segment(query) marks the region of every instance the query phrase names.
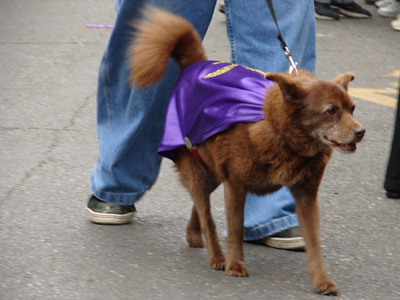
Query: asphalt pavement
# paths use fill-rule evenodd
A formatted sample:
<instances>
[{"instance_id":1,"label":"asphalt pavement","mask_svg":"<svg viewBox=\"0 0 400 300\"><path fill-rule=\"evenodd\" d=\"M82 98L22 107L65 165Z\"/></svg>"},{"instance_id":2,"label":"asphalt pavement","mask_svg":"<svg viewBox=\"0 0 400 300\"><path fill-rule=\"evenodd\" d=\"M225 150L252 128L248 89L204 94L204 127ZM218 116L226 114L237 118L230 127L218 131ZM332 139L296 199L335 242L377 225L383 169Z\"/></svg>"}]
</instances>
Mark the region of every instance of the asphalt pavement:
<instances>
[{"instance_id":1,"label":"asphalt pavement","mask_svg":"<svg viewBox=\"0 0 400 300\"><path fill-rule=\"evenodd\" d=\"M191 199L177 180L172 164L165 159L156 184L137 205L138 211L131 225L103 226L90 223L85 206L90 193L89 178L97 157L96 114L96 86L98 66L111 29L103 28L87 28L87 24L112 25L115 18L113 0L57 0L2 0L0 5L0 299L280 299L324 299L313 292L309 279L305 253L285 251L248 243L244 244L245 260L251 276L247 278L234 278L208 268L206 249L190 249L185 240L185 230L191 210ZM353 72L357 78L350 84L357 106L355 116L367 130L365 139L353 156L335 153L326 171L320 190L322 248L330 275L342 290L336 299L400 299L400 201L387 199L382 186L391 143L400 69L400 34L389 26L391 19L378 17L375 7L356 1L372 11L374 18L366 20L343 18L339 21L317 21L317 75L327 80L347 71ZM230 54L223 14L216 11L204 44L210 59L230 61ZM212 196L213 212L223 249L225 249L224 228L223 188L219 188Z\"/></svg>"}]
</instances>

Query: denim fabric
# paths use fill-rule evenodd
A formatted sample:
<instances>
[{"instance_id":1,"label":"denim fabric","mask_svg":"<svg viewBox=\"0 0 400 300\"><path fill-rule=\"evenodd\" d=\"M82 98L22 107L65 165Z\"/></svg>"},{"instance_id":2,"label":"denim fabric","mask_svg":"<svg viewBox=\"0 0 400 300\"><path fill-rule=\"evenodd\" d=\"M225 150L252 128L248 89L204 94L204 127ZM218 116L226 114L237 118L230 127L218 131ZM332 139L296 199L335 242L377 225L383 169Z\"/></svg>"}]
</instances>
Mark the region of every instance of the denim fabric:
<instances>
[{"instance_id":1,"label":"denim fabric","mask_svg":"<svg viewBox=\"0 0 400 300\"><path fill-rule=\"evenodd\" d=\"M294 212L294 199L287 187L283 187L281 190L265 197L260 197L250 194L246 196L245 211L245 218L244 222L245 232L245 240L253 240L262 238L296 226L299 226L297 218ZM279 203L279 205L274 205L274 203Z\"/></svg>"},{"instance_id":2,"label":"denim fabric","mask_svg":"<svg viewBox=\"0 0 400 300\"><path fill-rule=\"evenodd\" d=\"M280 42L277 38L278 32L277 28L265 0L253 1L229 0L225 0L225 5L228 37L230 42L232 63L236 63L267 72L283 72L289 69L290 64L283 51ZM303 0L299 1L285 0L274 0L273 5L280 30L287 45L294 59L299 65L299 67L313 72L315 71L316 56L315 51L316 36L314 9L313 1ZM247 21L250 17L254 20L251 22Z\"/></svg>"},{"instance_id":3,"label":"denim fabric","mask_svg":"<svg viewBox=\"0 0 400 300\"><path fill-rule=\"evenodd\" d=\"M232 62L265 71L283 72L289 69L290 64L283 51L280 42L277 38L278 30L267 5L265 1L225 0L225 6L227 25L227 32L231 47ZM316 60L316 33L313 1L299 1L282 0L272 1L279 28L295 62L299 63L298 68L306 69L314 73ZM288 188L284 188L275 193L263 196L247 194L244 215L245 240L253 240L260 239L299 225L295 209L295 202ZM249 15L253 18L255 22L248 22Z\"/></svg>"},{"instance_id":4,"label":"denim fabric","mask_svg":"<svg viewBox=\"0 0 400 300\"><path fill-rule=\"evenodd\" d=\"M126 51L134 31L129 25L130 20L140 17L140 9L146 4L157 5L180 14L190 21L203 38L213 15L216 0L208 0L196 1L186 0L116 0L117 17L115 25L101 62L98 81L97 112L97 127L99 143L98 161L91 178L91 186L93 194L104 201L126 205L134 204L154 183L159 172L161 157L156 153L161 138L166 109L173 86L178 76L177 64L171 62L162 81L154 87L139 90L129 87L127 80L129 71L126 59ZM286 71L289 65L277 38L277 30L267 6L265 0L244 1L240 0L225 0L226 10L227 30L232 52L232 62L267 71ZM291 1L287 0L273 1L280 28L295 61L299 62L299 67L315 72L315 23L313 2L308 0ZM261 238L298 225L294 207L294 202L288 189L284 189L271 196L255 197L248 195L245 211L245 239ZM265 214L254 214L255 210L261 212L260 204L264 208Z\"/></svg>"},{"instance_id":5,"label":"denim fabric","mask_svg":"<svg viewBox=\"0 0 400 300\"><path fill-rule=\"evenodd\" d=\"M137 201L152 186L156 179L160 168L161 158L157 153L158 146L162 135L163 126L167 104L179 71L175 63L171 63L162 81L154 87L139 90L135 88L130 88L127 80L129 71L126 56L126 52L134 31L129 24L133 19L139 18L141 9L146 4L151 4L163 7L173 12L178 12L194 24L202 37L205 35L215 7L215 0L192 1L188 0L150 1L120 0L116 2L117 14L116 22L101 62L98 83L97 108L97 126L99 145L98 161L91 178L91 186L93 194L104 201L125 205L130 205Z\"/></svg>"}]
</instances>

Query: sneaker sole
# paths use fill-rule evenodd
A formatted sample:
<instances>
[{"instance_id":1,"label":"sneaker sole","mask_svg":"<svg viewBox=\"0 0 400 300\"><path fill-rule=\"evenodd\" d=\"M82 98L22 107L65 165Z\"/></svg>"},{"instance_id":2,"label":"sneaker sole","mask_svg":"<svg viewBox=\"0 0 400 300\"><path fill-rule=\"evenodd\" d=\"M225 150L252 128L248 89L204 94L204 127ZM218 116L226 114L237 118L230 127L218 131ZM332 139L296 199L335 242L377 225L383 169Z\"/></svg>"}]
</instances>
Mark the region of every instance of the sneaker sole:
<instances>
[{"instance_id":1,"label":"sneaker sole","mask_svg":"<svg viewBox=\"0 0 400 300\"><path fill-rule=\"evenodd\" d=\"M290 238L285 238L269 237L271 238L267 238L263 241L265 245L275 248L287 250L304 250L305 248L305 243L303 238L302 237Z\"/></svg>"},{"instance_id":2,"label":"sneaker sole","mask_svg":"<svg viewBox=\"0 0 400 300\"><path fill-rule=\"evenodd\" d=\"M89 211L89 216L91 221L98 224L115 225L127 224L127 223L131 222L132 219L135 213L136 212L133 212L121 215L119 214L99 213L93 211L89 208L87 207L88 213Z\"/></svg>"},{"instance_id":3,"label":"sneaker sole","mask_svg":"<svg viewBox=\"0 0 400 300\"><path fill-rule=\"evenodd\" d=\"M400 31L400 20L394 20L396 21L392 21L391 24L392 28L398 31Z\"/></svg>"},{"instance_id":4,"label":"sneaker sole","mask_svg":"<svg viewBox=\"0 0 400 300\"><path fill-rule=\"evenodd\" d=\"M326 16L320 15L316 13L315 14L315 18L321 20L340 20L338 19L334 19L336 18Z\"/></svg>"},{"instance_id":5,"label":"sneaker sole","mask_svg":"<svg viewBox=\"0 0 400 300\"><path fill-rule=\"evenodd\" d=\"M396 18L396 17L399 13L400 12L395 13L391 12L384 12L377 10L377 13L382 17L392 18Z\"/></svg>"},{"instance_id":6,"label":"sneaker sole","mask_svg":"<svg viewBox=\"0 0 400 300\"><path fill-rule=\"evenodd\" d=\"M336 8L334 9L343 15L348 16L346 17L359 18L370 18L372 17L364 14L350 12L342 9L338 7L334 7Z\"/></svg>"}]
</instances>

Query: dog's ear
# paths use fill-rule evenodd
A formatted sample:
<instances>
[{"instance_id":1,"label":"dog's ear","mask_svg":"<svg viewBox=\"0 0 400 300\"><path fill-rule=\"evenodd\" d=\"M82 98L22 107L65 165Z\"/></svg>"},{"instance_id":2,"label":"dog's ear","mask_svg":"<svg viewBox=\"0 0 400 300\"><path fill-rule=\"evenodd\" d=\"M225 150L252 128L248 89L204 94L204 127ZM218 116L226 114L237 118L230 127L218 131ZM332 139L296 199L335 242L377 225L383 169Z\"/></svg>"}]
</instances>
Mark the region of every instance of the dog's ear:
<instances>
[{"instance_id":1,"label":"dog's ear","mask_svg":"<svg viewBox=\"0 0 400 300\"><path fill-rule=\"evenodd\" d=\"M280 73L270 72L265 74L265 79L270 80L276 83L279 87L283 95L285 100L290 100L294 101L299 100L307 94L307 90L299 84L298 80L293 76L288 74Z\"/></svg>"},{"instance_id":2,"label":"dog's ear","mask_svg":"<svg viewBox=\"0 0 400 300\"><path fill-rule=\"evenodd\" d=\"M348 91L348 86L349 82L355 79L355 75L354 74L350 72L347 72L345 73L337 76L331 81L340 85L347 91Z\"/></svg>"}]
</instances>

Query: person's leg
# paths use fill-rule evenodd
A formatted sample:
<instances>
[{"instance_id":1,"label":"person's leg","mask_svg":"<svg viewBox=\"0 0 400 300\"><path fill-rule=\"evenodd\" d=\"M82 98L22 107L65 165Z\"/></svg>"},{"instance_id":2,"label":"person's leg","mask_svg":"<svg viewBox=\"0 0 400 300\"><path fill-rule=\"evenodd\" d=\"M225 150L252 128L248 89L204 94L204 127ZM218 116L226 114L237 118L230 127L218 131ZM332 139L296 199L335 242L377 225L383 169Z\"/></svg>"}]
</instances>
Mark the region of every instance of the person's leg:
<instances>
[{"instance_id":1,"label":"person's leg","mask_svg":"<svg viewBox=\"0 0 400 300\"><path fill-rule=\"evenodd\" d=\"M194 25L203 38L212 17L215 5L215 0L198 1L180 0L163 1L159 0L150 1L124 0L116 1L117 19L102 60L99 73L97 104L97 125L99 145L98 161L91 178L91 187L94 195L89 202L88 207L92 220L102 223L102 215L107 223L113 222L110 218L114 211L120 215L121 205L128 209L129 213L121 212L127 217L114 222L125 223L130 221L134 203L150 188L156 179L159 171L161 159L157 152L162 133L166 108L174 83L178 76L178 69L175 63L171 63L162 81L154 87L142 89L130 88L128 82L129 70L127 60L127 49L133 37L134 29L128 24L133 20L141 17L141 9L147 4L159 6L184 16ZM96 209L104 210L104 214L98 211Z\"/></svg>"},{"instance_id":2,"label":"person's leg","mask_svg":"<svg viewBox=\"0 0 400 300\"><path fill-rule=\"evenodd\" d=\"M225 0L227 12L226 15L228 37L231 45L232 63L236 63L264 71L283 72L288 70L290 65L281 46L280 42L277 38L278 32L277 28L265 0L248 1L232 0ZM316 59L315 48L316 44L315 31L315 25L313 1L306 0L296 1L290 1L286 0L280 1L273 0L273 4L279 27L287 45L292 54L294 60L298 63L300 68L314 72Z\"/></svg>"},{"instance_id":3,"label":"person's leg","mask_svg":"<svg viewBox=\"0 0 400 300\"><path fill-rule=\"evenodd\" d=\"M290 65L277 38L278 32L265 0L251 1L225 0L226 9L227 29L232 51L232 62L264 71L285 72ZM299 63L298 67L314 72L316 59L315 48L316 39L313 1L304 0L300 1L273 1L274 8L280 29L294 60ZM245 240L258 240L298 226L294 200L290 192L286 187L274 194L263 196L248 195L246 199L245 212ZM297 245L305 246L303 240L299 237Z\"/></svg>"},{"instance_id":4,"label":"person's leg","mask_svg":"<svg viewBox=\"0 0 400 300\"><path fill-rule=\"evenodd\" d=\"M399 92L398 101L399 105L397 109L394 131L391 150L387 168L385 180L384 187L387 192L387 198L400 199L400 107L399 109L400 103L400 87Z\"/></svg>"}]
</instances>

